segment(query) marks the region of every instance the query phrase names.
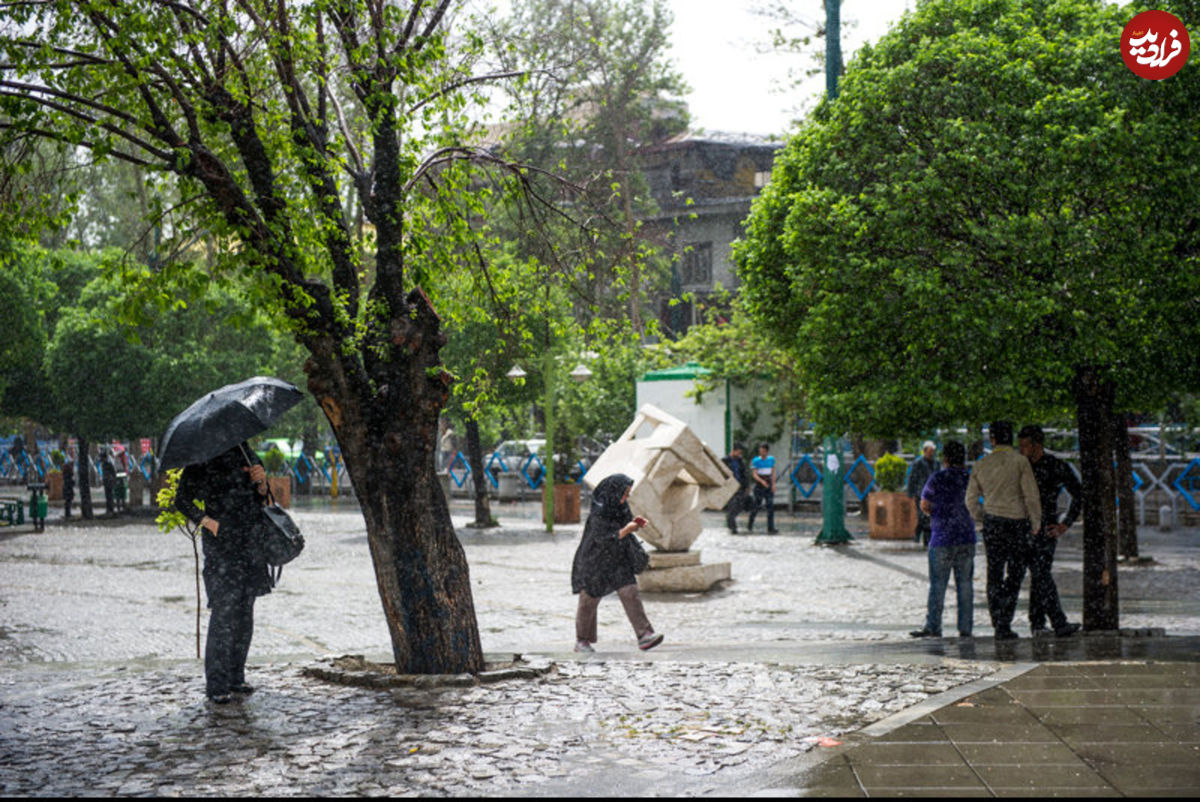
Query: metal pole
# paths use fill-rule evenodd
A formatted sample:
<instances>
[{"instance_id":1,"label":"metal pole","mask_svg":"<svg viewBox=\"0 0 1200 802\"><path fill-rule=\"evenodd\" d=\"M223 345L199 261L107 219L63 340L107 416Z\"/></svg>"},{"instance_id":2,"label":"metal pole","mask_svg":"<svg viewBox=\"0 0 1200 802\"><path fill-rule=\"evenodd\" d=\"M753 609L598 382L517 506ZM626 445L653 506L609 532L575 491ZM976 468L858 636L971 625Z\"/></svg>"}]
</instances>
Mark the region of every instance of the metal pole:
<instances>
[{"instance_id":1,"label":"metal pole","mask_svg":"<svg viewBox=\"0 0 1200 802\"><path fill-rule=\"evenodd\" d=\"M551 349L547 348L545 356L544 377L544 416L546 428L546 447L547 457L545 466L544 497L544 520L547 533L553 533L555 508L554 488L555 474L555 452L554 423L555 399L554 371L556 364Z\"/></svg>"}]
</instances>

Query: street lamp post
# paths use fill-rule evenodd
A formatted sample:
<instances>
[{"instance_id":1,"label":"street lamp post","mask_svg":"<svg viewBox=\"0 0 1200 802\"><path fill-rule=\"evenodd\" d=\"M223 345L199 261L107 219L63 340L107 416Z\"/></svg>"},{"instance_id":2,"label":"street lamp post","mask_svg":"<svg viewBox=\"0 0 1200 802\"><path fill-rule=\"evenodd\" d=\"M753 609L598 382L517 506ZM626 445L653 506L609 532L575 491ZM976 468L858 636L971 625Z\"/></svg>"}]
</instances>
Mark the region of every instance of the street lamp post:
<instances>
[{"instance_id":1,"label":"street lamp post","mask_svg":"<svg viewBox=\"0 0 1200 802\"><path fill-rule=\"evenodd\" d=\"M543 394L545 429L546 455L544 485L544 521L547 533L552 533L555 513L555 441L556 357L549 348L544 355L543 380ZM569 375L577 382L587 381L593 373L581 362ZM515 364L506 375L512 380L522 379L528 374Z\"/></svg>"}]
</instances>

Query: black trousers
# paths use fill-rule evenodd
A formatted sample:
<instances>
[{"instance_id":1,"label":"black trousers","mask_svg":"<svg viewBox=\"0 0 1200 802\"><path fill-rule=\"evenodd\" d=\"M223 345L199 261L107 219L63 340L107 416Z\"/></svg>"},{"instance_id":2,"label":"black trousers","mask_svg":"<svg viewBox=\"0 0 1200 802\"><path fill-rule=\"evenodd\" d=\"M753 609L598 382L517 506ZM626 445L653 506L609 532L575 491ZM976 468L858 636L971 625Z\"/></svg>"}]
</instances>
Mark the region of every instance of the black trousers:
<instances>
[{"instance_id":1,"label":"black trousers","mask_svg":"<svg viewBox=\"0 0 1200 802\"><path fill-rule=\"evenodd\" d=\"M205 577L211 611L206 641L205 661L206 692L210 697L229 693L232 687L245 682L245 666L253 633L253 610L256 594L244 583L234 586L218 581L210 581L208 570Z\"/></svg>"},{"instance_id":2,"label":"black trousers","mask_svg":"<svg viewBox=\"0 0 1200 802\"><path fill-rule=\"evenodd\" d=\"M767 512L767 525L768 531L775 531L774 518L774 494L771 489L755 483L753 489L755 503L749 515L747 526L748 530L752 529L756 517L761 506L765 504Z\"/></svg>"},{"instance_id":3,"label":"black trousers","mask_svg":"<svg viewBox=\"0 0 1200 802\"><path fill-rule=\"evenodd\" d=\"M997 631L1010 630L1028 561L1031 528L1028 519L1011 519L994 516L985 516L983 527L983 538L987 556L986 590L989 612L993 627Z\"/></svg>"},{"instance_id":4,"label":"black trousers","mask_svg":"<svg viewBox=\"0 0 1200 802\"><path fill-rule=\"evenodd\" d=\"M728 501L726 510L727 514L727 525L730 530L736 532L737 530L736 519L738 514L746 510L750 502L750 498L745 488L742 488Z\"/></svg>"},{"instance_id":5,"label":"black trousers","mask_svg":"<svg viewBox=\"0 0 1200 802\"><path fill-rule=\"evenodd\" d=\"M1064 628L1068 623L1067 618L1062 609L1056 586L1051 570L1058 539L1042 535L1032 537L1029 555L1029 567L1031 583L1029 609L1029 618L1031 629L1045 628L1047 617L1052 628L1056 630Z\"/></svg>"}]
</instances>

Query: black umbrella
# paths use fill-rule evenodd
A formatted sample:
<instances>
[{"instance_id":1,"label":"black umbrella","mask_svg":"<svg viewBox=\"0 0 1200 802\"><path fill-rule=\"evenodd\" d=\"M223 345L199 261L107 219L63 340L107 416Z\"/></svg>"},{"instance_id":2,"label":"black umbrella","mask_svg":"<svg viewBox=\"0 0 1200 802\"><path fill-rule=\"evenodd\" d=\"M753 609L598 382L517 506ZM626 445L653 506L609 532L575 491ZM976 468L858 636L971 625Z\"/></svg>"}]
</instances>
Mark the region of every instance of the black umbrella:
<instances>
[{"instance_id":1,"label":"black umbrella","mask_svg":"<svg viewBox=\"0 0 1200 802\"><path fill-rule=\"evenodd\" d=\"M293 384L271 377L257 377L227 385L200 398L172 420L160 443L161 466L164 470L206 462L268 428L285 412L304 398L303 393Z\"/></svg>"}]
</instances>

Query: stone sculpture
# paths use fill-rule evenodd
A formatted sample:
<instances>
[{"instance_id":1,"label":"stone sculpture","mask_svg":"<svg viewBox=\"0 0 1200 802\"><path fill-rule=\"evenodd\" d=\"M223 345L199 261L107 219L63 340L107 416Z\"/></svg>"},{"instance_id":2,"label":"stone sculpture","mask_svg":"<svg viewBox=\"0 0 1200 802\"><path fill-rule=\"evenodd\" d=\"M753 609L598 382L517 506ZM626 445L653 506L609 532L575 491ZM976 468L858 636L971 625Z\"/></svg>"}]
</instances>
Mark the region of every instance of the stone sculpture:
<instances>
[{"instance_id":1,"label":"stone sculpture","mask_svg":"<svg viewBox=\"0 0 1200 802\"><path fill-rule=\"evenodd\" d=\"M689 550L702 530L701 509L721 509L737 490L737 481L718 456L681 421L651 404L641 406L630 426L595 462L582 480L592 489L609 474L624 473L634 480L629 499L630 509L650 522L638 535L655 547L650 556L649 568L637 577L642 591L704 591L720 580L730 579L730 563L701 565L699 551Z\"/></svg>"}]
</instances>

